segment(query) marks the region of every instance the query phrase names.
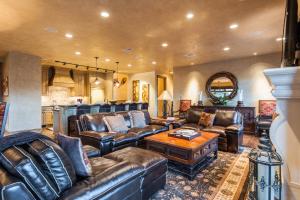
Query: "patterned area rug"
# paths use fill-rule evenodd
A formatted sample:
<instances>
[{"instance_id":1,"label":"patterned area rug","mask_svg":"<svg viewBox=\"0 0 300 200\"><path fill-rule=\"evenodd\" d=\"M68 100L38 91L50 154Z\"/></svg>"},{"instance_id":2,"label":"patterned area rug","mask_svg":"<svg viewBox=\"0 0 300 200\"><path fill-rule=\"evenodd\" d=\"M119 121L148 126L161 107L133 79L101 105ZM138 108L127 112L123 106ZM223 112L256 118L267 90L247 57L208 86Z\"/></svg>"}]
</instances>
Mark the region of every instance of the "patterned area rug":
<instances>
[{"instance_id":1,"label":"patterned area rug","mask_svg":"<svg viewBox=\"0 0 300 200\"><path fill-rule=\"evenodd\" d=\"M200 200L235 200L239 199L246 179L248 174L249 162L247 157L250 151L248 148L244 148L243 153L235 154L218 151L218 158L212 163L204 170L197 175L193 181L189 181L187 178L170 171L167 174L167 183L164 190L159 191L150 199L153 200Z\"/></svg>"}]
</instances>

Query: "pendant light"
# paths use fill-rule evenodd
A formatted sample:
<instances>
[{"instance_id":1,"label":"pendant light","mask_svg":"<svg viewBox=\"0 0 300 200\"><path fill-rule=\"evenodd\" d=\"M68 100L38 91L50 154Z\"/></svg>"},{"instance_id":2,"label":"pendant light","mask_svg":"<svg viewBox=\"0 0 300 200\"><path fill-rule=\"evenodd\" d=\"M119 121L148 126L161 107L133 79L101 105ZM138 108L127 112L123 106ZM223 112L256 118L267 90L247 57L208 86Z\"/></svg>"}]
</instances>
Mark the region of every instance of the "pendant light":
<instances>
[{"instance_id":1,"label":"pendant light","mask_svg":"<svg viewBox=\"0 0 300 200\"><path fill-rule=\"evenodd\" d=\"M97 74L97 72L96 74L96 78L94 82L95 85L98 85L102 82L98 79ZM98 71L98 63L97 62L99 57L95 57L96 63L96 68Z\"/></svg>"},{"instance_id":2,"label":"pendant light","mask_svg":"<svg viewBox=\"0 0 300 200\"><path fill-rule=\"evenodd\" d=\"M117 76L117 78L113 80L113 83L114 87L118 88L119 86L120 88L120 83L118 77L118 68L119 62L116 62L117 68L116 72Z\"/></svg>"}]
</instances>

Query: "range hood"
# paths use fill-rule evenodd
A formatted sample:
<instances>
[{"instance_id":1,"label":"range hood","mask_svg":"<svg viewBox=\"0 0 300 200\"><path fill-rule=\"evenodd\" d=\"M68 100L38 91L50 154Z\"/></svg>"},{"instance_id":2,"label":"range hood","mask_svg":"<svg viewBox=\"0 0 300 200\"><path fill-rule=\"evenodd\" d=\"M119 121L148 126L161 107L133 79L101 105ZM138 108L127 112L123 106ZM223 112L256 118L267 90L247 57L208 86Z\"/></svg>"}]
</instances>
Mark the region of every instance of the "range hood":
<instances>
[{"instance_id":1,"label":"range hood","mask_svg":"<svg viewBox=\"0 0 300 200\"><path fill-rule=\"evenodd\" d=\"M67 69L62 69L58 68L50 67L48 71L48 76L49 80L48 84L49 86L64 87L71 88L75 87L75 83L73 79L73 70Z\"/></svg>"}]
</instances>

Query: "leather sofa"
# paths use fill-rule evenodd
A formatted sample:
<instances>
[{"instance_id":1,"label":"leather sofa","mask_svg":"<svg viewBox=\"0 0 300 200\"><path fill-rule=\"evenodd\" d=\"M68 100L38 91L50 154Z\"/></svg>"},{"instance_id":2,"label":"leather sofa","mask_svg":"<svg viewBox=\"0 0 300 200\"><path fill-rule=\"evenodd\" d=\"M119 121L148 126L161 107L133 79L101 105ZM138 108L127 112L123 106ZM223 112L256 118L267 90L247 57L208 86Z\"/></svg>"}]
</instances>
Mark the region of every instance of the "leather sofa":
<instances>
[{"instance_id":1,"label":"leather sofa","mask_svg":"<svg viewBox=\"0 0 300 200\"><path fill-rule=\"evenodd\" d=\"M142 147L145 146L145 142L143 139L144 137L168 130L168 126L164 123L159 122L151 120L148 110L144 110L146 124L147 126L143 128L132 128L129 115L127 111L112 113L107 113L85 114L80 116L77 122L77 126L76 137L80 137L84 145L89 145L100 149L102 155L130 146L138 146ZM110 115L116 115L119 114L123 116L127 125L129 129L127 133L110 133L103 119L103 117Z\"/></svg>"},{"instance_id":2,"label":"leather sofa","mask_svg":"<svg viewBox=\"0 0 300 200\"><path fill-rule=\"evenodd\" d=\"M157 153L142 149L130 147L108 154L104 157L98 157L90 158L93 174L88 177L80 177L76 175L72 163L62 149L55 143L45 136L37 133L29 132L23 132L12 136L3 137L0 141L0 189L1 195L0 199L4 200L26 200L41 199L54 200L58 199L65 200L76 200L101 199L117 200L121 199L132 200L148 199L152 195L164 186L166 182L167 159ZM53 151L31 151L32 146L38 147L38 143L47 144ZM48 163L44 159L48 159Z\"/></svg>"},{"instance_id":3,"label":"leather sofa","mask_svg":"<svg viewBox=\"0 0 300 200\"><path fill-rule=\"evenodd\" d=\"M219 135L218 142L218 146L219 150L224 151L233 152L235 153L239 151L239 147L242 145L243 139L243 118L242 114L236 111L220 110L216 110L215 114L215 118L213 124L213 126L209 127L204 127L199 125L199 121L201 112L201 110L188 109L185 120L182 120L178 126L189 128L199 129L204 131L218 133Z\"/></svg>"}]
</instances>

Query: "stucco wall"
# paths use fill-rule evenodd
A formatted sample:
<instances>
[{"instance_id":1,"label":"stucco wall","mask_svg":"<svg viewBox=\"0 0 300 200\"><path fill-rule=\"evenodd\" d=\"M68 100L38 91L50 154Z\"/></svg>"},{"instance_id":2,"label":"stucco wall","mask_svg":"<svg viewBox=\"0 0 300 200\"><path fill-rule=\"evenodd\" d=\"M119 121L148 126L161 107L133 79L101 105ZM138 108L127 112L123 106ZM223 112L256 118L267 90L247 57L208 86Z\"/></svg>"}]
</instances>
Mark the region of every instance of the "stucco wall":
<instances>
[{"instance_id":1,"label":"stucco wall","mask_svg":"<svg viewBox=\"0 0 300 200\"><path fill-rule=\"evenodd\" d=\"M36 129L41 128L41 65L41 61L40 57L25 54L18 52L9 52L5 59L5 62L3 68L3 75L8 76L9 80L9 96L4 98L4 100L10 103L10 107L8 119L7 124L7 131L10 132L25 130Z\"/></svg>"},{"instance_id":2,"label":"stucco wall","mask_svg":"<svg viewBox=\"0 0 300 200\"><path fill-rule=\"evenodd\" d=\"M203 91L204 96L206 97L205 90L205 84L209 77L214 74L221 71L227 71L233 73L237 77L240 89L243 89L244 93L244 102L245 106L258 106L258 99L275 99L271 94L271 88L263 73L264 69L272 67L280 66L280 54L271 54L259 56L253 56L246 58L224 61L192 66L176 68L174 70L174 104L175 110L179 105L180 96L183 99L191 99L194 104L198 101L199 92ZM229 103L229 105L236 105L238 96ZM209 99L204 97L204 105L210 104Z\"/></svg>"}]
</instances>

